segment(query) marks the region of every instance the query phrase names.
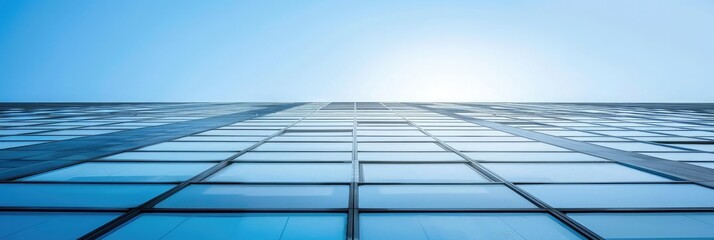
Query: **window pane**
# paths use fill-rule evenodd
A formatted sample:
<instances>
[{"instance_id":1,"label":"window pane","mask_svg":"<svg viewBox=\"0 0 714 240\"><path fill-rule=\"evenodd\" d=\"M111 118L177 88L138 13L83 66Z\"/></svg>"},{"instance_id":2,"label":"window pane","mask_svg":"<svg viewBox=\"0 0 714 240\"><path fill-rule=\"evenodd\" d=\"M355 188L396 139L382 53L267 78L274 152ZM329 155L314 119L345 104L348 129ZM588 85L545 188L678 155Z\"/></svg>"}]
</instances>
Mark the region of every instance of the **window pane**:
<instances>
[{"instance_id":1,"label":"window pane","mask_svg":"<svg viewBox=\"0 0 714 240\"><path fill-rule=\"evenodd\" d=\"M460 151L569 151L569 150L551 145L543 143L537 142L447 142L447 144Z\"/></svg>"},{"instance_id":2,"label":"window pane","mask_svg":"<svg viewBox=\"0 0 714 240\"><path fill-rule=\"evenodd\" d=\"M77 239L87 233L120 215L120 213L91 213L75 212L71 213L67 212L0 212L0 239L69 239Z\"/></svg>"},{"instance_id":3,"label":"window pane","mask_svg":"<svg viewBox=\"0 0 714 240\"><path fill-rule=\"evenodd\" d=\"M672 181L669 179L614 163L483 163L482 165L510 181L517 182L622 182L653 181Z\"/></svg>"},{"instance_id":4,"label":"window pane","mask_svg":"<svg viewBox=\"0 0 714 240\"><path fill-rule=\"evenodd\" d=\"M139 149L139 150L154 151L241 151L257 143L255 142L165 142L161 143Z\"/></svg>"},{"instance_id":5,"label":"window pane","mask_svg":"<svg viewBox=\"0 0 714 240\"><path fill-rule=\"evenodd\" d=\"M714 190L692 184L536 184L519 186L536 197L557 208L659 208L714 207Z\"/></svg>"},{"instance_id":6,"label":"window pane","mask_svg":"<svg viewBox=\"0 0 714 240\"><path fill-rule=\"evenodd\" d=\"M210 178L210 181L228 181L251 182L351 182L353 173L352 168L352 164L348 163L253 163L238 163L229 166Z\"/></svg>"},{"instance_id":7,"label":"window pane","mask_svg":"<svg viewBox=\"0 0 714 240\"><path fill-rule=\"evenodd\" d=\"M421 240L432 240L436 239L443 240L484 239L515 240L560 240L585 239L549 215L542 213L394 213L362 213L360 217L360 240L391 240L398 239Z\"/></svg>"},{"instance_id":8,"label":"window pane","mask_svg":"<svg viewBox=\"0 0 714 240\"><path fill-rule=\"evenodd\" d=\"M391 208L414 209L421 208L432 209L439 208L450 209L485 208L534 208L535 206L508 188L502 185L364 185L359 187L359 208Z\"/></svg>"},{"instance_id":9,"label":"window pane","mask_svg":"<svg viewBox=\"0 0 714 240\"><path fill-rule=\"evenodd\" d=\"M426 143L417 143L413 142L401 143L378 143L362 142L358 144L358 150L361 151L446 151L436 144L428 142Z\"/></svg>"},{"instance_id":10,"label":"window pane","mask_svg":"<svg viewBox=\"0 0 714 240\"><path fill-rule=\"evenodd\" d=\"M327 142L291 143L272 142L268 142L259 146L254 150L259 151L352 151L352 143L337 143L333 142L325 143Z\"/></svg>"},{"instance_id":11,"label":"window pane","mask_svg":"<svg viewBox=\"0 0 714 240\"><path fill-rule=\"evenodd\" d=\"M651 144L636 142L592 142L595 144L610 148L618 149L626 151L644 151L661 152L678 151L682 151L682 150Z\"/></svg>"},{"instance_id":12,"label":"window pane","mask_svg":"<svg viewBox=\"0 0 714 240\"><path fill-rule=\"evenodd\" d=\"M166 200L158 204L157 207L162 208L220 208L277 209L300 208L304 209L323 208L346 208L348 203L349 187L344 185L223 185L218 185L199 184L189 186Z\"/></svg>"},{"instance_id":13,"label":"window pane","mask_svg":"<svg viewBox=\"0 0 714 240\"><path fill-rule=\"evenodd\" d=\"M173 181L181 181L186 180L204 171L214 165L210 163L83 163L81 164L72 166L53 171L32 176L22 179L22 181L45 181L96 182L150 182Z\"/></svg>"},{"instance_id":14,"label":"window pane","mask_svg":"<svg viewBox=\"0 0 714 240\"><path fill-rule=\"evenodd\" d=\"M260 161L352 161L352 152L254 152L250 151L240 156L235 160Z\"/></svg>"},{"instance_id":15,"label":"window pane","mask_svg":"<svg viewBox=\"0 0 714 240\"><path fill-rule=\"evenodd\" d=\"M505 161L608 161L608 160L580 153L570 152L464 152L464 154L473 159L479 161L498 161L496 162Z\"/></svg>"},{"instance_id":16,"label":"window pane","mask_svg":"<svg viewBox=\"0 0 714 240\"><path fill-rule=\"evenodd\" d=\"M19 184L10 183L0 185L0 206L13 207L116 207L120 208L133 207L145 202L174 186L169 184L148 184L144 185L138 184L35 184L31 183Z\"/></svg>"},{"instance_id":17,"label":"window pane","mask_svg":"<svg viewBox=\"0 0 714 240\"><path fill-rule=\"evenodd\" d=\"M460 156L452 152L358 152L358 159L362 161L465 161Z\"/></svg>"},{"instance_id":18,"label":"window pane","mask_svg":"<svg viewBox=\"0 0 714 240\"><path fill-rule=\"evenodd\" d=\"M313 214L303 213L236 213L214 214L197 213L173 214L157 214L143 214L110 234L103 239L174 239L178 240L209 239L249 239L272 240L300 240L304 239L323 240L345 240L346 230L347 215L340 213L317 213Z\"/></svg>"},{"instance_id":19,"label":"window pane","mask_svg":"<svg viewBox=\"0 0 714 240\"><path fill-rule=\"evenodd\" d=\"M368 182L408 182L431 183L464 182L485 182L489 181L466 164L362 164L364 180Z\"/></svg>"},{"instance_id":20,"label":"window pane","mask_svg":"<svg viewBox=\"0 0 714 240\"><path fill-rule=\"evenodd\" d=\"M686 212L684 213L572 213L568 215L579 223L592 230L599 235L607 239L714 239L714 213L705 212L697 213Z\"/></svg>"},{"instance_id":21,"label":"window pane","mask_svg":"<svg viewBox=\"0 0 714 240\"><path fill-rule=\"evenodd\" d=\"M238 152L127 152L114 155L110 156L102 159L109 160L132 160L165 161L219 161L224 160L236 154Z\"/></svg>"}]
</instances>

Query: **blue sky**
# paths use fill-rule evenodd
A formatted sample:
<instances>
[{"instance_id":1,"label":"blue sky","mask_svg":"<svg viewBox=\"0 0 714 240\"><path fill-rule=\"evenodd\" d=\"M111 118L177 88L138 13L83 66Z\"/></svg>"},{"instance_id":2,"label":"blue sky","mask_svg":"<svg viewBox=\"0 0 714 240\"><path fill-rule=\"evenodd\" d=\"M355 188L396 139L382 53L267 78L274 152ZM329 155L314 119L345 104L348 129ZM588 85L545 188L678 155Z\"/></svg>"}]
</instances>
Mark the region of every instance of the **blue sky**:
<instances>
[{"instance_id":1,"label":"blue sky","mask_svg":"<svg viewBox=\"0 0 714 240\"><path fill-rule=\"evenodd\" d=\"M150 1L44 0L22 1L0 1L0 101L567 101L714 102L714 1L671 0L539 1L333 1L240 1L156 0Z\"/></svg>"}]
</instances>

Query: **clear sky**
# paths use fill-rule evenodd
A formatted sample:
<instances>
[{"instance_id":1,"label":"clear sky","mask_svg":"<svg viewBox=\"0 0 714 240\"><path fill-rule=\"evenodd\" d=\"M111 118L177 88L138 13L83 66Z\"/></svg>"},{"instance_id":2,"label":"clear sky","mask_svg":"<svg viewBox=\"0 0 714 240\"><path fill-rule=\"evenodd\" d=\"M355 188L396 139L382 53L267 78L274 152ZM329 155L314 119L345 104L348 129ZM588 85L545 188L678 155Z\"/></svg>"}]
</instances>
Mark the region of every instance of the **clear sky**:
<instances>
[{"instance_id":1,"label":"clear sky","mask_svg":"<svg viewBox=\"0 0 714 240\"><path fill-rule=\"evenodd\" d=\"M714 102L714 1L669 0L525 1L460 1L376 0L372 1L308 0L303 1L141 0L7 0L0 2L0 101L599 101Z\"/></svg>"}]
</instances>

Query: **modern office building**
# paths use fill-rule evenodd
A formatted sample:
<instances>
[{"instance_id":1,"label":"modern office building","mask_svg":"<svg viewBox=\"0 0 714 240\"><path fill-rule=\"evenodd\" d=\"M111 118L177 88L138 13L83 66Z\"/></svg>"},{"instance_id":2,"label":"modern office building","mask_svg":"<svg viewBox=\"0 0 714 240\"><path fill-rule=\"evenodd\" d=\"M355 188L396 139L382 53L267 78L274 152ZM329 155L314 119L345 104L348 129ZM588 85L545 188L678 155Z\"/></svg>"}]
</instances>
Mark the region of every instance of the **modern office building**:
<instances>
[{"instance_id":1,"label":"modern office building","mask_svg":"<svg viewBox=\"0 0 714 240\"><path fill-rule=\"evenodd\" d=\"M409 240L537 239L546 240L595 239L714 239L714 104L460 103L368 103L337 102L331 103L182 103L0 104L0 239L183 239L316 240Z\"/></svg>"}]
</instances>

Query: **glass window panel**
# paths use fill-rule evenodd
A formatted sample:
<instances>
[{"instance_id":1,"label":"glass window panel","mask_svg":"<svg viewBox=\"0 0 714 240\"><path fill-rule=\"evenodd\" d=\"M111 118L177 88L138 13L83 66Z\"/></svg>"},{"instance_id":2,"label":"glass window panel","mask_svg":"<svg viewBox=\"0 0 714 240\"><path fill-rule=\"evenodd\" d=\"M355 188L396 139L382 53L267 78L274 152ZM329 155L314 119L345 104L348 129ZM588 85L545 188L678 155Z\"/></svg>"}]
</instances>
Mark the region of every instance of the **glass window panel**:
<instances>
[{"instance_id":1,"label":"glass window panel","mask_svg":"<svg viewBox=\"0 0 714 240\"><path fill-rule=\"evenodd\" d=\"M139 150L150 151L241 151L255 144L257 142L165 142L161 143L139 149Z\"/></svg>"},{"instance_id":2,"label":"glass window panel","mask_svg":"<svg viewBox=\"0 0 714 240\"><path fill-rule=\"evenodd\" d=\"M359 142L358 147L359 151L446 151L435 143L417 143L413 142L403 143L381 143Z\"/></svg>"},{"instance_id":3,"label":"glass window panel","mask_svg":"<svg viewBox=\"0 0 714 240\"><path fill-rule=\"evenodd\" d=\"M95 213L73 212L0 212L0 239L6 240L39 239L78 239L85 234L106 223L120 215L120 213Z\"/></svg>"},{"instance_id":4,"label":"glass window panel","mask_svg":"<svg viewBox=\"0 0 714 240\"><path fill-rule=\"evenodd\" d=\"M641 153L643 154L656 157L670 160L681 161L714 161L714 154L706 153L698 153L683 152L679 153Z\"/></svg>"},{"instance_id":5,"label":"glass window panel","mask_svg":"<svg viewBox=\"0 0 714 240\"><path fill-rule=\"evenodd\" d=\"M593 144L616 149L627 151L651 151L653 152L681 151L683 150L656 145L644 143L636 142L593 142Z\"/></svg>"},{"instance_id":6,"label":"glass window panel","mask_svg":"<svg viewBox=\"0 0 714 240\"><path fill-rule=\"evenodd\" d=\"M493 161L497 162L518 161L601 161L606 162L608 160L585 154L572 152L465 152L463 153L472 159L479 161Z\"/></svg>"},{"instance_id":7,"label":"glass window panel","mask_svg":"<svg viewBox=\"0 0 714 240\"><path fill-rule=\"evenodd\" d=\"M458 150L463 151L510 151L508 152L517 151L569 151L569 150L551 145L539 142L447 142L447 144Z\"/></svg>"},{"instance_id":8,"label":"glass window panel","mask_svg":"<svg viewBox=\"0 0 714 240\"><path fill-rule=\"evenodd\" d=\"M460 156L452 152L358 152L358 159L361 161L465 161Z\"/></svg>"},{"instance_id":9,"label":"glass window panel","mask_svg":"<svg viewBox=\"0 0 714 240\"><path fill-rule=\"evenodd\" d=\"M436 183L463 182L488 182L488 180L466 164L362 164L364 181L369 182L397 182Z\"/></svg>"},{"instance_id":10,"label":"glass window panel","mask_svg":"<svg viewBox=\"0 0 714 240\"><path fill-rule=\"evenodd\" d=\"M5 149L18 147L31 145L43 143L45 142L41 141L16 141L18 142L11 141L8 141L4 142L0 142L0 149Z\"/></svg>"},{"instance_id":11,"label":"glass window panel","mask_svg":"<svg viewBox=\"0 0 714 240\"><path fill-rule=\"evenodd\" d=\"M673 146L690 149L710 152L714 151L714 144L669 144L667 145Z\"/></svg>"},{"instance_id":12,"label":"glass window panel","mask_svg":"<svg viewBox=\"0 0 714 240\"><path fill-rule=\"evenodd\" d=\"M173 181L181 181L186 180L204 171L214 165L209 163L83 163L80 164L28 177L22 179L22 181L58 181L81 182L150 182Z\"/></svg>"},{"instance_id":13,"label":"glass window panel","mask_svg":"<svg viewBox=\"0 0 714 240\"><path fill-rule=\"evenodd\" d=\"M681 213L572 213L568 215L579 223L606 239L629 239L633 240L638 239L714 239L714 213L706 212L695 213L693 212L683 212Z\"/></svg>"},{"instance_id":14,"label":"glass window panel","mask_svg":"<svg viewBox=\"0 0 714 240\"><path fill-rule=\"evenodd\" d=\"M358 136L424 136L426 135L419 131L379 131L363 130L359 130L357 133Z\"/></svg>"},{"instance_id":15,"label":"glass window panel","mask_svg":"<svg viewBox=\"0 0 714 240\"><path fill-rule=\"evenodd\" d=\"M436 239L443 240L486 239L513 240L562 240L585 239L551 216L543 213L361 213L359 220L360 240L391 240L398 239L421 240L432 240Z\"/></svg>"},{"instance_id":16,"label":"glass window panel","mask_svg":"<svg viewBox=\"0 0 714 240\"><path fill-rule=\"evenodd\" d=\"M0 206L11 207L112 207L123 208L134 207L147 201L174 186L170 184L63 184L8 183L4 184L0 184L0 197Z\"/></svg>"},{"instance_id":17,"label":"glass window panel","mask_svg":"<svg viewBox=\"0 0 714 240\"><path fill-rule=\"evenodd\" d=\"M359 187L359 208L417 209L421 208L428 209L451 209L496 208L534 208L535 206L519 195L503 185L363 185Z\"/></svg>"},{"instance_id":18,"label":"glass window panel","mask_svg":"<svg viewBox=\"0 0 714 240\"><path fill-rule=\"evenodd\" d=\"M352 163L238 163L229 166L213 176L209 181L227 181L250 182L351 182L353 173L352 167Z\"/></svg>"},{"instance_id":19,"label":"glass window panel","mask_svg":"<svg viewBox=\"0 0 714 240\"><path fill-rule=\"evenodd\" d=\"M260 141L265 139L267 137L262 137L242 136L189 136L185 137L173 140L174 141L222 141L226 142L233 141L238 141L255 142Z\"/></svg>"},{"instance_id":20,"label":"glass window panel","mask_svg":"<svg viewBox=\"0 0 714 240\"><path fill-rule=\"evenodd\" d=\"M7 141L11 140L30 141L48 141L65 140L80 137L78 136L53 136L31 135L20 135L18 136L12 136L0 137L0 140Z\"/></svg>"},{"instance_id":21,"label":"glass window panel","mask_svg":"<svg viewBox=\"0 0 714 240\"><path fill-rule=\"evenodd\" d=\"M347 219L346 214L340 213L228 213L218 214L196 213L153 213L141 215L127 224L109 234L103 239L133 239L137 240L164 239L188 240L199 239L249 239L272 240L300 240L304 239L321 240L344 240L346 235Z\"/></svg>"},{"instance_id":22,"label":"glass window panel","mask_svg":"<svg viewBox=\"0 0 714 240\"><path fill-rule=\"evenodd\" d=\"M203 132L197 135L206 135L225 136L238 135L259 136L269 136L279 132L279 130L208 130L210 131Z\"/></svg>"},{"instance_id":23,"label":"glass window panel","mask_svg":"<svg viewBox=\"0 0 714 240\"><path fill-rule=\"evenodd\" d=\"M251 151L240 156L235 160L258 161L352 161L352 152L255 152Z\"/></svg>"},{"instance_id":24,"label":"glass window panel","mask_svg":"<svg viewBox=\"0 0 714 240\"><path fill-rule=\"evenodd\" d=\"M197 184L189 186L157 205L160 208L231 208L254 209L313 209L344 208L348 207L349 186L342 185L227 185Z\"/></svg>"},{"instance_id":25,"label":"glass window panel","mask_svg":"<svg viewBox=\"0 0 714 240\"><path fill-rule=\"evenodd\" d=\"M352 143L342 142L314 142L306 143L302 142L294 143L268 142L257 147L254 151L352 151Z\"/></svg>"},{"instance_id":26,"label":"glass window panel","mask_svg":"<svg viewBox=\"0 0 714 240\"><path fill-rule=\"evenodd\" d=\"M47 132L42 133L42 135L96 135L110 133L119 131L121 130L88 130L79 129L75 130L63 130Z\"/></svg>"},{"instance_id":27,"label":"glass window panel","mask_svg":"<svg viewBox=\"0 0 714 240\"><path fill-rule=\"evenodd\" d=\"M271 138L269 142L349 142L351 143L353 139L351 136L347 137L331 136L306 136L308 137L293 136L287 137L279 136L277 137Z\"/></svg>"},{"instance_id":28,"label":"glass window panel","mask_svg":"<svg viewBox=\"0 0 714 240\"><path fill-rule=\"evenodd\" d=\"M675 208L698 207L714 207L714 190L692 184L536 184L532 185L518 185L536 197L557 208Z\"/></svg>"},{"instance_id":29,"label":"glass window panel","mask_svg":"<svg viewBox=\"0 0 714 240\"><path fill-rule=\"evenodd\" d=\"M634 137L649 136L664 136L664 135L646 132L638 131L592 131L594 132L606 135L615 136L630 136Z\"/></svg>"},{"instance_id":30,"label":"glass window panel","mask_svg":"<svg viewBox=\"0 0 714 240\"><path fill-rule=\"evenodd\" d=\"M238 152L126 152L107 157L102 159L109 160L135 160L158 161L219 161L224 160L236 154Z\"/></svg>"},{"instance_id":31,"label":"glass window panel","mask_svg":"<svg viewBox=\"0 0 714 240\"><path fill-rule=\"evenodd\" d=\"M666 178L624 166L614 163L483 163L482 165L509 181L516 182L634 182L657 181L672 181Z\"/></svg>"}]
</instances>

